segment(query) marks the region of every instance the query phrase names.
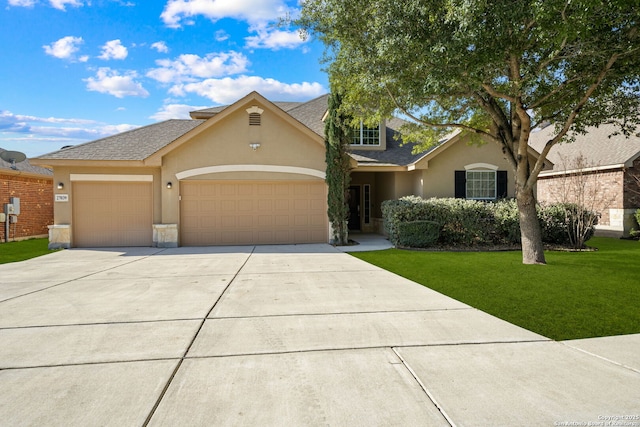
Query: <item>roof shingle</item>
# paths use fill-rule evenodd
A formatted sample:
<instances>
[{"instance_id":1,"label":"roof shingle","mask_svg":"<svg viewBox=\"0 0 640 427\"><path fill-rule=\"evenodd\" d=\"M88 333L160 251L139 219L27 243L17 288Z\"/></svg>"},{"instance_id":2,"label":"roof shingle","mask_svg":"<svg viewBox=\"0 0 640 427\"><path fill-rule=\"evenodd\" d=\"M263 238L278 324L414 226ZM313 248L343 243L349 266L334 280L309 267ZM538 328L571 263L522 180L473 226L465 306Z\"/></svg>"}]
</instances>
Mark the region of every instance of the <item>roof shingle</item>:
<instances>
[{"instance_id":1,"label":"roof shingle","mask_svg":"<svg viewBox=\"0 0 640 427\"><path fill-rule=\"evenodd\" d=\"M46 154L38 157L38 159L91 160L143 160L205 122L205 120L170 120L134 129L129 131Z\"/></svg>"},{"instance_id":2,"label":"roof shingle","mask_svg":"<svg viewBox=\"0 0 640 427\"><path fill-rule=\"evenodd\" d=\"M561 143L552 147L547 157L554 165L553 171L561 171L567 168L571 169L571 165L566 165L564 159L570 161L582 155L588 167L600 167L616 165L621 165L640 154L640 137L634 136L627 138L623 135L609 136L616 131L615 125L609 124L588 128L588 133L584 135L577 135L575 141L571 143ZM531 147L540 152L548 140L552 139L555 134L555 127L551 125L531 133L529 143Z\"/></svg>"}]
</instances>

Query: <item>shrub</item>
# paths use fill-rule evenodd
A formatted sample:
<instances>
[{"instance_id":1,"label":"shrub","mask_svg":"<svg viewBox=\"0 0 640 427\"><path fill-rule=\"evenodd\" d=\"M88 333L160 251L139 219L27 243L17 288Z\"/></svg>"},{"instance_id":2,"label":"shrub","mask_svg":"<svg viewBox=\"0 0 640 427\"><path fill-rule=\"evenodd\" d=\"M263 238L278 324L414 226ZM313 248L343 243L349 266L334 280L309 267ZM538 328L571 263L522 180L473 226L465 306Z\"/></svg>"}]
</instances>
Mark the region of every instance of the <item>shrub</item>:
<instances>
[{"instance_id":1,"label":"shrub","mask_svg":"<svg viewBox=\"0 0 640 427\"><path fill-rule=\"evenodd\" d=\"M567 229L567 225L565 209L562 204L554 204L546 206L538 206L537 211L541 226L542 236L543 242L547 243L560 245L567 244L569 238Z\"/></svg>"},{"instance_id":2,"label":"shrub","mask_svg":"<svg viewBox=\"0 0 640 427\"><path fill-rule=\"evenodd\" d=\"M541 221L543 240L546 243L556 244L573 247L577 249L583 247L585 242L589 240L595 234L595 226L598 222L598 214L575 204L569 203L558 203L546 206L540 206L538 209L538 214Z\"/></svg>"},{"instance_id":3,"label":"shrub","mask_svg":"<svg viewBox=\"0 0 640 427\"><path fill-rule=\"evenodd\" d=\"M493 213L499 239L496 243L514 244L518 244L521 242L521 238L519 222L519 214L517 204L515 199L504 199L492 204Z\"/></svg>"},{"instance_id":4,"label":"shrub","mask_svg":"<svg viewBox=\"0 0 640 427\"><path fill-rule=\"evenodd\" d=\"M632 228L630 232L630 236L634 238L640 238L640 209L637 209L634 215L636 223L637 227L639 228Z\"/></svg>"},{"instance_id":5,"label":"shrub","mask_svg":"<svg viewBox=\"0 0 640 427\"><path fill-rule=\"evenodd\" d=\"M436 244L440 236L441 224L433 221L411 221L400 223L398 229L398 246L404 247L421 248L425 248L430 247Z\"/></svg>"},{"instance_id":6,"label":"shrub","mask_svg":"<svg viewBox=\"0 0 640 427\"><path fill-rule=\"evenodd\" d=\"M519 244L520 240L519 214L516 201L512 199L491 203L461 199L441 198L423 199L413 195L396 200L383 201L382 208L385 230L391 242L397 246L423 247L436 244L449 245L456 245ZM537 212L541 227L543 242L558 245L581 247L584 242L593 236L597 222L597 214L571 204L555 204L546 206L538 206ZM433 237L433 229L424 224L417 224L404 227L404 223L425 222L437 223L439 232L437 237ZM414 241L422 242L418 245Z\"/></svg>"},{"instance_id":7,"label":"shrub","mask_svg":"<svg viewBox=\"0 0 640 427\"><path fill-rule=\"evenodd\" d=\"M383 202L382 207L385 229L390 239L395 245L399 245L399 227L402 222L423 221L431 221L441 225L438 242L444 244L463 244L468 245L493 243L497 232L491 209L488 204L482 202L462 199L442 198L423 199L415 196L410 196L399 199Z\"/></svg>"}]
</instances>

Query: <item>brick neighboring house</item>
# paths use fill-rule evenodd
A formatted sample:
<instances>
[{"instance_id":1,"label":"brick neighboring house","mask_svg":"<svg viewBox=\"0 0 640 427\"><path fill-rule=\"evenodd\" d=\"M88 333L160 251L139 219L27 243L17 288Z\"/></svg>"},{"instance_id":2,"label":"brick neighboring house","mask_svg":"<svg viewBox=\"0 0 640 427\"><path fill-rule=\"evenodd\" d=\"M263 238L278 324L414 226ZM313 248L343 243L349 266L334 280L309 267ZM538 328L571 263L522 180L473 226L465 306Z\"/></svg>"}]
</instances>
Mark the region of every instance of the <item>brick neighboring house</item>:
<instances>
[{"instance_id":1,"label":"brick neighboring house","mask_svg":"<svg viewBox=\"0 0 640 427\"><path fill-rule=\"evenodd\" d=\"M20 212L17 223L10 223L9 240L22 240L35 237L47 237L49 225L53 224L53 172L49 169L32 165L26 160L15 165L15 170L11 168L11 164L0 159L0 212L4 212L4 205L8 203L12 197L20 197ZM0 223L0 243L6 241L5 230L5 223ZM0 152L7 151L0 148Z\"/></svg>"},{"instance_id":2,"label":"brick neighboring house","mask_svg":"<svg viewBox=\"0 0 640 427\"><path fill-rule=\"evenodd\" d=\"M578 136L573 143L562 143L552 148L547 158L554 163L554 169L540 173L537 186L538 201L542 203L551 203L570 200L563 200L563 183L570 177L582 173L584 186L584 194L593 196L586 205L593 207L601 216L597 228L597 235L628 236L631 229L637 227L632 214L640 207L640 186L633 176L640 178L640 136L626 137L622 135L610 136L617 129L612 125L603 125L596 128L590 128L587 134ZM530 145L539 152L544 145L554 134L554 126L550 126L531 134ZM584 167L577 170L575 162L581 156L583 160Z\"/></svg>"}]
</instances>

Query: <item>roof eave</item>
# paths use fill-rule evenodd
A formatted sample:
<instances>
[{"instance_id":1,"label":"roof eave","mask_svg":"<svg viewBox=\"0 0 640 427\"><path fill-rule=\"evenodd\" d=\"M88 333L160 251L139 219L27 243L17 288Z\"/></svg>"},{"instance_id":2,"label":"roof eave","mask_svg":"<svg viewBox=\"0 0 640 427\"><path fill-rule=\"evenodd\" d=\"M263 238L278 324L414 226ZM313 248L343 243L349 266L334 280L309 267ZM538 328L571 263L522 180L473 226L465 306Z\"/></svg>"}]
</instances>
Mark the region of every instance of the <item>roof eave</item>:
<instances>
[{"instance_id":1,"label":"roof eave","mask_svg":"<svg viewBox=\"0 0 640 427\"><path fill-rule=\"evenodd\" d=\"M367 163L358 163L358 167L354 169L354 172L403 172L407 171L407 167L398 165L379 165Z\"/></svg>"},{"instance_id":2,"label":"roof eave","mask_svg":"<svg viewBox=\"0 0 640 427\"><path fill-rule=\"evenodd\" d=\"M29 163L39 166L53 168L57 166L84 166L99 167L103 166L108 167L138 167L151 166L146 164L144 160L100 160L78 159L50 159L32 158Z\"/></svg>"}]
</instances>

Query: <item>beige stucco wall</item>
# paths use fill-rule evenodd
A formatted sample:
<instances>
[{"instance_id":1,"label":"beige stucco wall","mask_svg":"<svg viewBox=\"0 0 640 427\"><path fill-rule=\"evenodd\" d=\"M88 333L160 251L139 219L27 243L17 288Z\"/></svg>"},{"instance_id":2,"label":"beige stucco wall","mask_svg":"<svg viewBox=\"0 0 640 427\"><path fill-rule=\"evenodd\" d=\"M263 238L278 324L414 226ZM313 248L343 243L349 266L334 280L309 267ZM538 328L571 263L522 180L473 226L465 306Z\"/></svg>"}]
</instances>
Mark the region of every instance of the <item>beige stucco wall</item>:
<instances>
[{"instance_id":1,"label":"beige stucco wall","mask_svg":"<svg viewBox=\"0 0 640 427\"><path fill-rule=\"evenodd\" d=\"M310 134L302 125L287 120L253 99L244 105L240 105L237 110L220 120L210 119L210 124L205 124L206 129L176 149L162 156L162 182L179 183L178 174L198 169L217 166L242 165L284 166L290 168L301 168L322 173L326 170L324 142L321 138ZM259 171L246 171L196 174L182 179L193 180L322 180L321 177L298 173L284 173L283 172ZM174 187L175 191L165 193L162 202L162 223L179 223L179 185ZM249 115L245 109L255 106L263 109L260 126L249 126ZM261 146L254 151L248 144L258 142Z\"/></svg>"},{"instance_id":2,"label":"beige stucco wall","mask_svg":"<svg viewBox=\"0 0 640 427\"><path fill-rule=\"evenodd\" d=\"M160 179L161 178L160 169L155 167L92 167L88 161L86 166L58 166L54 167L53 188L54 186L54 199L56 194L68 195L68 202L54 202L54 224L58 225L65 224L72 224L73 183L70 178L71 174L104 175L104 176L115 175L151 175L153 180L152 182L153 190L153 222L161 222L161 205L162 193L169 190L164 189ZM58 189L58 183L63 183L63 189Z\"/></svg>"},{"instance_id":3,"label":"beige stucco wall","mask_svg":"<svg viewBox=\"0 0 640 427\"><path fill-rule=\"evenodd\" d=\"M419 163L418 167L423 169L421 175L423 182L422 194L417 194L425 198L436 197L455 197L455 185L454 170L465 170L465 166L476 163L484 163L497 166L499 170L504 170L508 171L507 187L508 197L515 197L514 175L512 168L505 158L497 144L490 142L480 145L470 145L461 140L448 146L445 150L429 161Z\"/></svg>"}]
</instances>

